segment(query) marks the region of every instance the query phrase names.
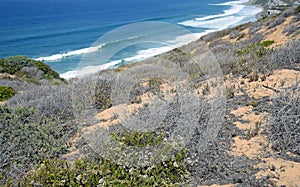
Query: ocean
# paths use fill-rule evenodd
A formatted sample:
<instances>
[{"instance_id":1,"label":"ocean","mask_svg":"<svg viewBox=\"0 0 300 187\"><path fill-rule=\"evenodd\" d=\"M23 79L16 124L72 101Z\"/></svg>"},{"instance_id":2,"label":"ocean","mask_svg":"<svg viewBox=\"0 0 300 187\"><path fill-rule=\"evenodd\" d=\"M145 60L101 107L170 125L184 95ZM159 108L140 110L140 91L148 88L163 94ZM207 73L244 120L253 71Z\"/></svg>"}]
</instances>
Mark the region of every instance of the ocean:
<instances>
[{"instance_id":1,"label":"ocean","mask_svg":"<svg viewBox=\"0 0 300 187\"><path fill-rule=\"evenodd\" d=\"M123 1L115 0L17 0L0 0L0 58L5 57L19 55L24 55L29 57L46 63L59 73L63 78L70 78L76 76L76 72L83 68L90 67L100 67L100 69L111 68L147 58L171 49L164 46L164 44L169 42L163 40L173 40L174 46L181 45L183 40L190 42L185 37L186 33L172 31L172 34L166 34L160 43L147 42L139 43L138 40L149 34L149 30L159 30L159 24L154 24L148 27L142 25L139 33L136 37L132 34L125 38L126 34L122 37L117 37L95 45L96 41L107 33L113 30L129 24L140 22L150 23L160 22L169 24L184 28L198 37L206 33L231 27L251 21L255 21L255 15L261 11L261 9L253 6L244 5L248 0L233 1L223 0L211 0L207 1L199 0L153 0L149 1L135 0L127 0ZM108 59L102 60L98 58L79 64L85 55L114 46L121 45L131 40L137 40L134 45L122 49Z\"/></svg>"}]
</instances>

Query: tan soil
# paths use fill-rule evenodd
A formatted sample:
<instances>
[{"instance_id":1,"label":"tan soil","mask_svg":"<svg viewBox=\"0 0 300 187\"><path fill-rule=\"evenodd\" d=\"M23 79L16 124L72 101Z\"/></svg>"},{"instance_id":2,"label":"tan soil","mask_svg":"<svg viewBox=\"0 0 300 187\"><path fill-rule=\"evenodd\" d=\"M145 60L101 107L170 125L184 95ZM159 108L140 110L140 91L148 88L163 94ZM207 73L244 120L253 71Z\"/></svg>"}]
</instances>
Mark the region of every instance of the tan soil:
<instances>
[{"instance_id":1,"label":"tan soil","mask_svg":"<svg viewBox=\"0 0 300 187\"><path fill-rule=\"evenodd\" d=\"M200 187L233 187L236 185L230 184L226 185L217 185L203 186L197 186Z\"/></svg>"},{"instance_id":2,"label":"tan soil","mask_svg":"<svg viewBox=\"0 0 300 187\"><path fill-rule=\"evenodd\" d=\"M240 156L244 155L252 159L256 158L260 158L260 157L263 152L263 147L267 145L267 137L260 134L262 130L265 119L266 114L256 114L252 111L253 107L248 106L246 107L242 107L238 109L231 112L233 114L237 117L241 118L240 119L249 121L249 123L234 122L235 125L240 129L246 131L249 135L253 136L255 136L248 140L242 138L238 136L234 138L234 143L231 152L232 155L236 156ZM258 130L256 127L258 123Z\"/></svg>"},{"instance_id":3,"label":"tan soil","mask_svg":"<svg viewBox=\"0 0 300 187\"><path fill-rule=\"evenodd\" d=\"M262 159L262 155L271 151L270 146L266 135L261 134L266 120L267 113L255 113L252 106L245 106L231 112L231 113L240 119L249 121L248 123L234 122L234 124L240 129L246 131L246 133L252 133L257 123L261 125L257 133L252 135L254 136L248 140L238 136L234 138L234 143L230 153L234 156L246 156L251 159L261 159L261 163L256 166L258 168L265 169L256 174L257 177L261 177L270 175L272 180L278 185L283 185L292 187L300 184L300 163L279 159L272 158ZM277 95L273 90L265 88L261 85L267 85L275 89L280 90L295 85L295 84L299 78L299 71L283 69L284 70L277 70L263 81L248 82L247 79L243 85L239 84L242 79L231 80L236 87L246 89L246 93L251 97L259 99L265 96L275 97ZM272 169L272 165L274 165L276 169Z\"/></svg>"},{"instance_id":4,"label":"tan soil","mask_svg":"<svg viewBox=\"0 0 300 187\"><path fill-rule=\"evenodd\" d=\"M295 38L290 37L285 34L283 34L284 29L289 25L294 17L295 16L291 16L291 17L286 18L285 22L282 24L272 29L269 29L265 27L259 32L263 33L266 37L265 36L265 40L274 40L275 42L273 45L274 47L283 45L288 42ZM299 33L296 37L296 38L300 38L300 37ZM299 22L295 24L300 24ZM270 32L270 30L272 31L274 32Z\"/></svg>"},{"instance_id":5,"label":"tan soil","mask_svg":"<svg viewBox=\"0 0 300 187\"><path fill-rule=\"evenodd\" d=\"M277 158L268 158L263 160L266 163L260 163L257 168L264 168L264 171L261 171L256 174L256 177L260 178L261 177L269 175L274 176L273 181L275 181L276 182L278 186L285 185L283 186L294 187L299 187L300 183L300 163L288 161L280 158L276 159Z\"/></svg>"},{"instance_id":6,"label":"tan soil","mask_svg":"<svg viewBox=\"0 0 300 187\"><path fill-rule=\"evenodd\" d=\"M7 73L0 73L0 78L9 78L13 79L17 77L15 75L11 75Z\"/></svg>"}]
</instances>

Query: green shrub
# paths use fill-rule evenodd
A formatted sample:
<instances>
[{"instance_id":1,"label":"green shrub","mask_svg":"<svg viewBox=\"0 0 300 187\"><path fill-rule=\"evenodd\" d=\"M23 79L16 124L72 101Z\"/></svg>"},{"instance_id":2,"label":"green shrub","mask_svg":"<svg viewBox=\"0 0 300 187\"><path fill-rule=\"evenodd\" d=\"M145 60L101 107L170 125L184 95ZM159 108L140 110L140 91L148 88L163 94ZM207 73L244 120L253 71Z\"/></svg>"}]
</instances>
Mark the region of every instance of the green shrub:
<instances>
[{"instance_id":1,"label":"green shrub","mask_svg":"<svg viewBox=\"0 0 300 187\"><path fill-rule=\"evenodd\" d=\"M247 105L247 106L251 106L256 107L258 106L258 104L256 100L252 100L248 102Z\"/></svg>"},{"instance_id":2,"label":"green shrub","mask_svg":"<svg viewBox=\"0 0 300 187\"><path fill-rule=\"evenodd\" d=\"M3 73L14 74L21 70L22 67L25 67L34 65L33 60L28 58L24 56L14 56L16 57L11 57L0 59L0 73Z\"/></svg>"},{"instance_id":3,"label":"green shrub","mask_svg":"<svg viewBox=\"0 0 300 187\"><path fill-rule=\"evenodd\" d=\"M105 80L100 80L95 87L95 91L94 102L95 107L100 110L104 110L110 108L112 105L112 100L111 96L112 88L111 83Z\"/></svg>"},{"instance_id":4,"label":"green shrub","mask_svg":"<svg viewBox=\"0 0 300 187\"><path fill-rule=\"evenodd\" d=\"M15 95L15 91L13 90L14 89L8 86L0 86L0 101L4 101L14 96Z\"/></svg>"},{"instance_id":5,"label":"green shrub","mask_svg":"<svg viewBox=\"0 0 300 187\"><path fill-rule=\"evenodd\" d=\"M149 82L149 90L150 90L154 93L159 93L160 91L160 85L164 82L159 78L152 77L154 78L150 78L148 82Z\"/></svg>"},{"instance_id":6,"label":"green shrub","mask_svg":"<svg viewBox=\"0 0 300 187\"><path fill-rule=\"evenodd\" d=\"M51 69L50 66L47 65L41 62L36 62L35 60L35 66L42 71L43 71L44 75L44 78L47 79L51 79L55 78L59 79L60 78L58 73Z\"/></svg>"},{"instance_id":7,"label":"green shrub","mask_svg":"<svg viewBox=\"0 0 300 187\"><path fill-rule=\"evenodd\" d=\"M123 64L113 70L116 72L120 72L126 69L134 67L140 64L140 62L132 62L134 63Z\"/></svg>"},{"instance_id":8,"label":"green shrub","mask_svg":"<svg viewBox=\"0 0 300 187\"><path fill-rule=\"evenodd\" d=\"M19 171L25 172L30 169L29 165L34 166L41 160L48 158L53 158L58 156L61 154L66 153L66 145L70 132L64 125L58 125L54 122L50 123L44 123L35 121L36 118L34 116L35 110L23 107L21 108L11 108L7 106L0 106L0 144L1 142L0 151L0 173L5 176L5 179L18 176ZM13 168L18 168L17 170ZM1 178L0 183L1 185Z\"/></svg>"},{"instance_id":9,"label":"green shrub","mask_svg":"<svg viewBox=\"0 0 300 187\"><path fill-rule=\"evenodd\" d=\"M300 5L295 9L294 13L296 14L300 13Z\"/></svg>"},{"instance_id":10,"label":"green shrub","mask_svg":"<svg viewBox=\"0 0 300 187\"><path fill-rule=\"evenodd\" d=\"M234 98L235 92L235 86L233 86L229 85L231 86L226 86L227 98L229 99Z\"/></svg>"},{"instance_id":11,"label":"green shrub","mask_svg":"<svg viewBox=\"0 0 300 187\"><path fill-rule=\"evenodd\" d=\"M151 166L137 167L139 166L126 166L104 158L100 157L96 155L85 159L77 160L73 163L63 160L51 159L47 159L40 163L37 169L31 172L25 181L19 183L20 186L34 185L51 186L98 186L96 185L105 186L178 186L190 177L185 165L185 159L187 155L187 151L180 151L166 159ZM120 134L112 134L113 138L132 146L138 145L139 146L148 146L160 144L162 140L160 134L156 134L151 132L147 133L139 133L135 131L131 132L127 131Z\"/></svg>"},{"instance_id":12,"label":"green shrub","mask_svg":"<svg viewBox=\"0 0 300 187\"><path fill-rule=\"evenodd\" d=\"M141 147L148 146L153 146L162 143L163 138L162 137L162 133L149 132L145 132L141 133L137 131L131 131L123 130L122 132L118 133L112 133L112 136L115 140L120 142L128 146L143 146Z\"/></svg>"},{"instance_id":13,"label":"green shrub","mask_svg":"<svg viewBox=\"0 0 300 187\"><path fill-rule=\"evenodd\" d=\"M272 44L276 42L272 40L268 40L261 42L257 42L248 46L247 48L238 50L237 53L238 56L246 55L251 54L255 56L253 57L261 57L267 53L267 48L272 45Z\"/></svg>"},{"instance_id":14,"label":"green shrub","mask_svg":"<svg viewBox=\"0 0 300 187\"><path fill-rule=\"evenodd\" d=\"M101 158L84 159L75 161L75 164L65 161L54 159L44 161L40 163L38 168L28 176L26 180L20 182L18 186L86 186L162 186L178 186L181 182L189 176L183 165L185 154L184 152L179 152L175 157L164 162L150 167L141 168L135 167L130 168L119 164L117 164L112 161Z\"/></svg>"},{"instance_id":15,"label":"green shrub","mask_svg":"<svg viewBox=\"0 0 300 187\"><path fill-rule=\"evenodd\" d=\"M56 79L60 79L59 74L53 70L47 65L41 62L36 61L25 56L13 56L15 57L1 58L0 61L0 73L7 73L13 75L17 75L17 77L22 78L33 78L29 74L28 72L22 71L22 68L37 68L37 69L42 71L42 74L43 78L47 79L51 79L55 78Z\"/></svg>"}]
</instances>

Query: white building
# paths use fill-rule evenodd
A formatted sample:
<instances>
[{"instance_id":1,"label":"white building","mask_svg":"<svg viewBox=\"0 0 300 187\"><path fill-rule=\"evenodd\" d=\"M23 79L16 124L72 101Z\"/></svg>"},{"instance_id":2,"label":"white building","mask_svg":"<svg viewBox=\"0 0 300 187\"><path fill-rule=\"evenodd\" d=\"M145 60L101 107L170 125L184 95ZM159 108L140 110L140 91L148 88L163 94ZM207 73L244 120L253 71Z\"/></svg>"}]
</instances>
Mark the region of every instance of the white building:
<instances>
[{"instance_id":1,"label":"white building","mask_svg":"<svg viewBox=\"0 0 300 187\"><path fill-rule=\"evenodd\" d=\"M269 14L270 16L279 14L282 12L279 10L271 10L271 9L266 12L268 12L268 16Z\"/></svg>"}]
</instances>

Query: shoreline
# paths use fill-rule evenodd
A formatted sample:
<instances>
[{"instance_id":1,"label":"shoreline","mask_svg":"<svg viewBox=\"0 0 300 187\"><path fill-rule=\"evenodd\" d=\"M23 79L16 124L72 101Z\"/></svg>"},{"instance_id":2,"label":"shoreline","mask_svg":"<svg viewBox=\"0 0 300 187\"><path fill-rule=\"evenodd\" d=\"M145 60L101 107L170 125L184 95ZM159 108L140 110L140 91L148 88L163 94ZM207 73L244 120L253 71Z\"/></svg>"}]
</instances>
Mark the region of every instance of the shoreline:
<instances>
[{"instance_id":1,"label":"shoreline","mask_svg":"<svg viewBox=\"0 0 300 187\"><path fill-rule=\"evenodd\" d=\"M267 8L261 5L256 3L256 0L250 0L245 4L256 7L261 9L261 12L257 13L255 17L256 17L257 21L258 20L262 19L265 15L267 11Z\"/></svg>"},{"instance_id":2,"label":"shoreline","mask_svg":"<svg viewBox=\"0 0 300 187\"><path fill-rule=\"evenodd\" d=\"M133 61L129 61L122 59L117 60L108 62L99 66L87 66L79 70L68 71L60 74L61 77L68 80L68 79L77 78L88 76L99 72L108 69L115 69L123 65L129 64L137 62L141 62L145 60L147 60L153 57L165 54L175 49L175 48L179 48L192 43L196 41L200 38L214 32L218 32L223 30L226 29L233 28L240 25L244 24L243 22L239 21L237 25L233 24L233 26L229 26L225 28L215 29L207 29L206 31L199 33L190 33L193 34L193 39L190 41L184 42L183 44L177 45L172 45L171 49L166 51L164 50L160 53L161 52L151 55L148 56L150 57L142 58L139 60ZM250 6L255 7L261 9L260 12L259 12L252 16L256 19L252 22L253 22L257 21L263 17L261 16L260 16L265 10L263 7L256 4L252 4L251 0L247 2L241 2L238 4L245 6ZM116 64L117 61L122 62L124 61L129 63L121 64L123 63L118 63ZM84 72L86 71L93 71L91 72ZM215 15L208 15L211 16L217 16ZM227 1L230 2L235 2L233 1ZM150 49L146 49L148 50L152 49L151 47ZM129 58L133 58L131 57L126 57Z\"/></svg>"}]
</instances>

